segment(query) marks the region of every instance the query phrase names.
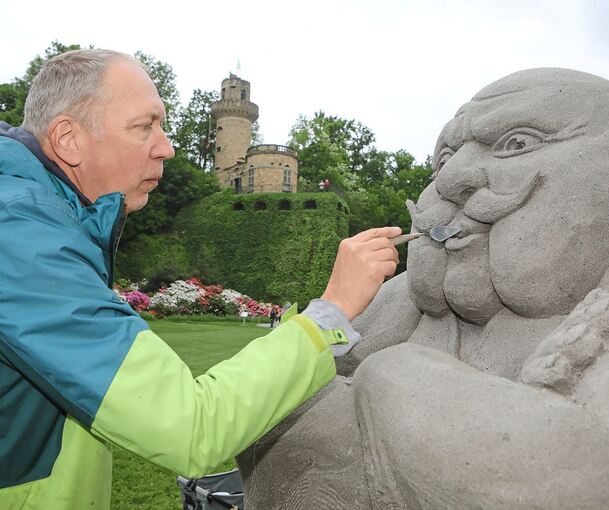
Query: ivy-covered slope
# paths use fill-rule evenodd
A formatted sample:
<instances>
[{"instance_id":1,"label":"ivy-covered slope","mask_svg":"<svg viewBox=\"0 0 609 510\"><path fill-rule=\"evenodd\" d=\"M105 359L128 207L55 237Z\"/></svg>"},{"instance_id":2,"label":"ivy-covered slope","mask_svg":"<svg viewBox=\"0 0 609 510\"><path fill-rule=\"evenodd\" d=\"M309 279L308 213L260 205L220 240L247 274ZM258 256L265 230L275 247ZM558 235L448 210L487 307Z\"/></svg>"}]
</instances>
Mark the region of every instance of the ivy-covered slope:
<instances>
[{"instance_id":1,"label":"ivy-covered slope","mask_svg":"<svg viewBox=\"0 0 609 510\"><path fill-rule=\"evenodd\" d=\"M333 193L263 194L237 195L219 192L184 210L176 218L176 230L183 234L185 250L192 268L224 285L256 297L274 302L295 301L304 304L322 293L329 277L340 240L348 235L348 219L343 201Z\"/></svg>"},{"instance_id":2,"label":"ivy-covered slope","mask_svg":"<svg viewBox=\"0 0 609 510\"><path fill-rule=\"evenodd\" d=\"M297 301L302 305L321 295L329 278L340 239L348 236L348 213L343 200L333 193L258 194L236 195L229 192L217 193L183 209L175 219L173 233L170 237L150 236L128 244L126 252L117 258L120 276L135 278L152 277L165 265L176 276L200 276L209 281L233 288L257 298L274 302Z\"/></svg>"}]
</instances>

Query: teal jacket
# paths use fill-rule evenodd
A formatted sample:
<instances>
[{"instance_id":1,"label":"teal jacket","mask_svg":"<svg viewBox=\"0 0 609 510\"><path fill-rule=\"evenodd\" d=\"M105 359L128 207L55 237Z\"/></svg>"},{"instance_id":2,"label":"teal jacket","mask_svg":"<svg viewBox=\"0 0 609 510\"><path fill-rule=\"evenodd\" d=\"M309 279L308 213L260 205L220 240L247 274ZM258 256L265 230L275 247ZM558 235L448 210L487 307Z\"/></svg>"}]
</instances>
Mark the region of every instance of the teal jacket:
<instances>
[{"instance_id":1,"label":"teal jacket","mask_svg":"<svg viewBox=\"0 0 609 510\"><path fill-rule=\"evenodd\" d=\"M248 446L335 377L335 365L330 346L340 334L322 330L306 315L297 315L263 338L256 339L232 358L217 365L195 379L186 365L111 288L113 260L122 220L123 199L120 193L107 194L91 204L43 154L31 135L0 122L0 331L0 508L107 509L110 505L111 471L111 444L116 444L152 462L189 477L199 477Z\"/></svg>"}]
</instances>

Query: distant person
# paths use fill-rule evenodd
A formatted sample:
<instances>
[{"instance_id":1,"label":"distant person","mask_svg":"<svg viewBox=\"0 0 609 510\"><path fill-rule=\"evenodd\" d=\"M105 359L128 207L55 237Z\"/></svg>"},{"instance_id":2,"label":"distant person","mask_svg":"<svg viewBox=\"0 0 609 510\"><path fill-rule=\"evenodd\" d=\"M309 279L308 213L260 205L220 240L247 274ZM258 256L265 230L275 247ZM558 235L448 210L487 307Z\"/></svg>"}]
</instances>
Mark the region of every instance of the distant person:
<instances>
[{"instance_id":1,"label":"distant person","mask_svg":"<svg viewBox=\"0 0 609 510\"><path fill-rule=\"evenodd\" d=\"M275 310L276 309L272 309L269 316L271 323L270 327L273 328L275 324L275 322L277 318L277 314Z\"/></svg>"},{"instance_id":2,"label":"distant person","mask_svg":"<svg viewBox=\"0 0 609 510\"><path fill-rule=\"evenodd\" d=\"M319 183L319 191L322 192L324 191L324 182L322 179Z\"/></svg>"},{"instance_id":3,"label":"distant person","mask_svg":"<svg viewBox=\"0 0 609 510\"><path fill-rule=\"evenodd\" d=\"M326 177L323 182L323 188L325 192L328 192L330 187L330 182Z\"/></svg>"},{"instance_id":4,"label":"distant person","mask_svg":"<svg viewBox=\"0 0 609 510\"><path fill-rule=\"evenodd\" d=\"M323 299L313 300L303 314L295 315L264 338L253 341L236 356L217 365L198 378L132 308L112 291L115 251L126 214L142 209L163 175L163 161L175 155L162 127L166 111L156 88L139 61L127 55L109 50L90 49L68 52L47 61L31 84L21 129L0 122L0 291L0 508L109 509L113 445L121 446L142 458L188 477L198 477L246 448L333 379L336 373L333 355L334 330L342 330L352 345L360 339L349 323L366 308L386 277L395 273L398 255L388 238L401 234L399 227L388 227L366 231L342 242Z\"/></svg>"}]
</instances>

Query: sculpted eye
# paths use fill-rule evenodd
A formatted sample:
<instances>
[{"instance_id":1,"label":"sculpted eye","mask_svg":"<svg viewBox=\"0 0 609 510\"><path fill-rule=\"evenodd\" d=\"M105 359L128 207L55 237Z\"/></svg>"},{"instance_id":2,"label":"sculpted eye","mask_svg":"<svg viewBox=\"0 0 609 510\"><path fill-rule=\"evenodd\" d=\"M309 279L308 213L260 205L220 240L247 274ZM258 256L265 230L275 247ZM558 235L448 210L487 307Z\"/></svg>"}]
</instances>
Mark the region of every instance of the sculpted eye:
<instances>
[{"instance_id":1,"label":"sculpted eye","mask_svg":"<svg viewBox=\"0 0 609 510\"><path fill-rule=\"evenodd\" d=\"M438 155L434 163L434 171L432 175L432 179L435 178L438 173L446 163L450 159L454 153L453 149L448 148L444 148Z\"/></svg>"},{"instance_id":2,"label":"sculpted eye","mask_svg":"<svg viewBox=\"0 0 609 510\"><path fill-rule=\"evenodd\" d=\"M547 135L540 131L530 128L517 128L503 135L495 144L492 149L494 157L509 157L518 155L538 149L545 143Z\"/></svg>"}]
</instances>

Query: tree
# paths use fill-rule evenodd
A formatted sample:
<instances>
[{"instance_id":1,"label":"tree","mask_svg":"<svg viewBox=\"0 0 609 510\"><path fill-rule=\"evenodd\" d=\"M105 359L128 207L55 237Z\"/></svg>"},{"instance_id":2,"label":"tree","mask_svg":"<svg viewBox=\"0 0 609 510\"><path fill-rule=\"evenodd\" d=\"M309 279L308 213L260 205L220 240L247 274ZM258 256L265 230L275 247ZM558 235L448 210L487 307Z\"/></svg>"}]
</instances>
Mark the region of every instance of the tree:
<instances>
[{"instance_id":1,"label":"tree","mask_svg":"<svg viewBox=\"0 0 609 510\"><path fill-rule=\"evenodd\" d=\"M156 87L159 94L165 106L166 113L165 122L163 127L168 136L173 139L174 135L180 108L180 98L178 90L176 86L176 76L173 70L172 66L140 51L136 51L135 56L144 65Z\"/></svg>"},{"instance_id":2,"label":"tree","mask_svg":"<svg viewBox=\"0 0 609 510\"><path fill-rule=\"evenodd\" d=\"M316 113L311 120L304 116L299 117L290 132L289 146L297 151L299 156L299 191L314 191L318 182L326 178L330 179L335 189L342 191L349 187L349 180L348 176L350 164L347 143L349 134L347 128L348 121L337 117L327 116L321 111Z\"/></svg>"},{"instance_id":3,"label":"tree","mask_svg":"<svg viewBox=\"0 0 609 510\"><path fill-rule=\"evenodd\" d=\"M251 145L253 146L255 145L259 145L264 143L264 139L260 131L260 125L258 121L256 121L252 124L251 135Z\"/></svg>"},{"instance_id":4,"label":"tree","mask_svg":"<svg viewBox=\"0 0 609 510\"><path fill-rule=\"evenodd\" d=\"M189 160L204 171L213 169L216 133L216 124L211 115L211 104L219 99L219 95L216 91L206 92L196 89L193 93L188 105L180 110L177 116L177 123L173 140L175 146L186 154Z\"/></svg>"},{"instance_id":5,"label":"tree","mask_svg":"<svg viewBox=\"0 0 609 510\"><path fill-rule=\"evenodd\" d=\"M221 189L216 176L214 172L202 172L200 168L192 163L183 151L177 151L174 158L164 163L164 177L159 183L159 192L167 197L166 206L169 213L172 217L182 208L206 196L213 194Z\"/></svg>"},{"instance_id":6,"label":"tree","mask_svg":"<svg viewBox=\"0 0 609 510\"><path fill-rule=\"evenodd\" d=\"M410 227L410 218L405 205L406 198L417 200L420 193L430 183L431 163L429 157L424 164L417 164L414 157L405 150L394 152L380 151L375 146L375 135L369 128L357 121L328 115L320 111L311 118L302 116L298 118L290 133L289 145L299 152L299 191L316 191L320 180L327 178L332 182L331 189L345 198L351 211L350 235L372 227L383 225L398 225L407 231Z\"/></svg>"},{"instance_id":7,"label":"tree","mask_svg":"<svg viewBox=\"0 0 609 510\"><path fill-rule=\"evenodd\" d=\"M0 121L4 121L14 126L22 125L25 102L29 89L34 78L39 71L45 61L65 52L82 48L77 44L65 45L57 41L53 41L49 47L44 51L44 56L36 55L33 60L29 63L25 73L21 78L16 78L10 83L0 84Z\"/></svg>"},{"instance_id":8,"label":"tree","mask_svg":"<svg viewBox=\"0 0 609 510\"><path fill-rule=\"evenodd\" d=\"M14 82L12 83L8 83L0 84L0 120L8 123L13 126L18 126L22 123L25 100L27 93L23 88Z\"/></svg>"}]
</instances>

